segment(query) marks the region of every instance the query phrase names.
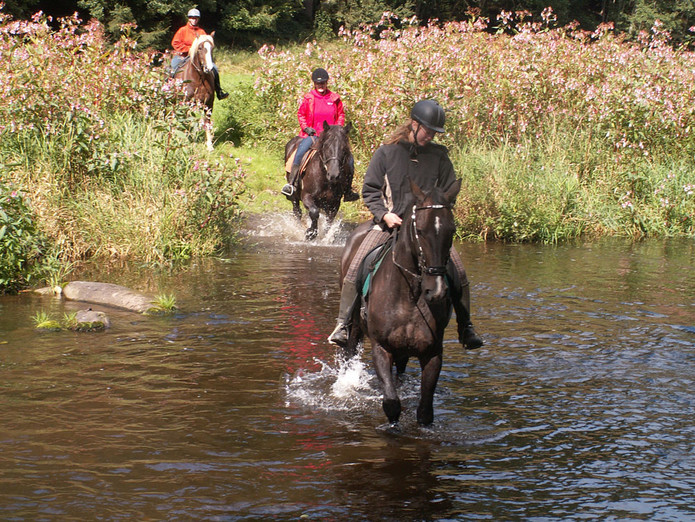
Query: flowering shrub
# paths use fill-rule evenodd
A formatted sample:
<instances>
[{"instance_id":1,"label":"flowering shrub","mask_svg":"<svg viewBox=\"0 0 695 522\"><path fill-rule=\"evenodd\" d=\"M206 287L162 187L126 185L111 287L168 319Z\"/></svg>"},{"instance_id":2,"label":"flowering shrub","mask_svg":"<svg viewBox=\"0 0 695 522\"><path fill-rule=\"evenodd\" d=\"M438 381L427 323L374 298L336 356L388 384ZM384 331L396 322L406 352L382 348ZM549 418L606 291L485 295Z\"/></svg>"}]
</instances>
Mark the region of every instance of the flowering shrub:
<instances>
[{"instance_id":1,"label":"flowering shrub","mask_svg":"<svg viewBox=\"0 0 695 522\"><path fill-rule=\"evenodd\" d=\"M544 10L541 21L533 22L527 13L502 13L496 21L497 35L488 32L489 20L472 17L468 21L415 25L414 20L404 20L400 28L383 29L384 23L358 30L341 32L345 44L326 48L312 41L301 52L263 47L259 52L264 64L256 80L257 92L267 106L275 109L267 123L274 135L296 133L296 110L301 93L308 88L311 69L319 65L327 68L332 78L331 87L342 95L348 117L357 127L355 155L366 161L388 133L405 120L415 100L434 97L447 112L446 134L438 139L452 149L502 149L511 156L522 155L531 158L525 169L529 176L547 164L563 159L563 176L575 179L566 198L577 202L568 221L591 219L581 230L611 231L594 212L590 219L587 198L600 197L613 212L623 212L615 192L629 191L630 175L670 158L683 158L692 165L695 150L695 55L684 48L673 49L660 23L631 43L606 23L591 33L572 25L555 29L552 9ZM542 205L546 195L533 189L530 193L517 192L533 183L505 183L504 202L485 192L487 204L478 207L489 214L477 232L510 239L555 239L557 234L538 236L538 221L529 222L513 208ZM643 223L633 222L615 231L641 234L694 232L691 228L644 228ZM512 205L505 219L499 211L512 197L529 199L524 205ZM690 222L695 208L689 203L683 209L691 213ZM526 232L516 235L514 223ZM488 175L487 186L496 183ZM394 16L385 12L384 21Z\"/></svg>"},{"instance_id":2,"label":"flowering shrub","mask_svg":"<svg viewBox=\"0 0 695 522\"><path fill-rule=\"evenodd\" d=\"M295 129L297 100L308 87L311 70L320 64L331 73L332 88L342 94L349 116L358 126L370 153L383 140L384 132L402 121L415 100L432 97L447 110L447 142L454 143L483 137L493 143L505 140L539 139L559 125L568 129L591 128L605 138L605 144L620 154L655 154L676 149L694 151L695 97L695 56L691 52L671 49L667 36L656 23L651 34L642 33L638 42L629 44L606 24L592 34L572 26L552 29L553 10L545 9L543 22L526 22L527 13L501 13L500 27L512 27L514 35L486 33L487 21L477 19L461 22L433 23L424 27L405 23L402 30L381 31L378 38L372 38L373 26L365 26L362 30L341 32L347 46L324 48L315 42L307 44L303 53L276 50L266 45L259 52L265 64L257 79L258 93L278 112L276 120L267 122L288 133Z\"/></svg>"},{"instance_id":3,"label":"flowering shrub","mask_svg":"<svg viewBox=\"0 0 695 522\"><path fill-rule=\"evenodd\" d=\"M163 73L149 66L151 57L135 51L136 43L125 36L112 48L107 45L101 25L96 20L83 25L76 16L61 19L59 29L53 32L48 25L49 19L38 12L30 21L14 21L5 15L0 15L0 73L3 79L0 89L0 137L9 143L3 147L33 160L46 144L50 144L51 151L62 168L59 174L77 182L82 176L100 174L112 177L120 171L126 171L132 164L132 156L120 146L118 128L112 124L115 114L134 113L151 121L159 121L162 126L176 128L186 133L192 132L192 110L175 110L178 93L173 83L168 83Z\"/></svg>"},{"instance_id":4,"label":"flowering shrub","mask_svg":"<svg viewBox=\"0 0 695 522\"><path fill-rule=\"evenodd\" d=\"M37 225L58 248L57 255L63 260L86 259L92 257L127 257L156 262L211 253L229 240L221 224L235 214L242 173L218 163L201 172L193 167L204 153L196 140L201 134L201 108L180 101L180 84L170 80L164 70L152 66L154 56L137 51L136 42L128 37L130 27L123 27L123 38L113 46L106 42L102 25L94 21L84 24L75 16L59 20L59 29L49 28L50 19L38 12L30 21L16 21L0 13L0 161L13 166L9 178L23 190L36 213ZM180 198L182 192L196 197ZM203 180L203 188L193 188Z\"/></svg>"}]
</instances>

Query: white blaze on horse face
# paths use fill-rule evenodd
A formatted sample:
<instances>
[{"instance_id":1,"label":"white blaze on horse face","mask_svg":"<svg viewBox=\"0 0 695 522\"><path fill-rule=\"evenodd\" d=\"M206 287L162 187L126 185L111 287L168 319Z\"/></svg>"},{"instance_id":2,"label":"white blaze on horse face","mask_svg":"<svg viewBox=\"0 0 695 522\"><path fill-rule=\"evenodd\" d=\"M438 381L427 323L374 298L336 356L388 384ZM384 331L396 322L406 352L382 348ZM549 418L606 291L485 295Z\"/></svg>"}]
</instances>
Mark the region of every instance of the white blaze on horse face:
<instances>
[{"instance_id":1,"label":"white blaze on horse face","mask_svg":"<svg viewBox=\"0 0 695 522\"><path fill-rule=\"evenodd\" d=\"M438 235L439 235L441 228L441 220L439 216L436 216L435 221L435 234Z\"/></svg>"},{"instance_id":2,"label":"white blaze on horse face","mask_svg":"<svg viewBox=\"0 0 695 522\"><path fill-rule=\"evenodd\" d=\"M205 62L204 71L208 72L213 70L212 51L212 47L211 43L206 41L203 45L205 50Z\"/></svg>"}]
</instances>

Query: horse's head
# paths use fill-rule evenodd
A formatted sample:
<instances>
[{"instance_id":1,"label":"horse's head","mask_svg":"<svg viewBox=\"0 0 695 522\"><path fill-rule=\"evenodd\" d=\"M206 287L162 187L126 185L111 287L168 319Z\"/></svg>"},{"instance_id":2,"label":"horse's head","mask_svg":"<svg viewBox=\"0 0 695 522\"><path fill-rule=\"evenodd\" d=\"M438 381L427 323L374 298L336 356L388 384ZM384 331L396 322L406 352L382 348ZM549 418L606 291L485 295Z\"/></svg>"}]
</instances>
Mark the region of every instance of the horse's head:
<instances>
[{"instance_id":1,"label":"horse's head","mask_svg":"<svg viewBox=\"0 0 695 522\"><path fill-rule=\"evenodd\" d=\"M212 52L214 47L213 35L199 35L194 41L189 51L189 55L194 66L200 71L205 74L212 72L214 64L212 56Z\"/></svg>"},{"instance_id":2,"label":"horse's head","mask_svg":"<svg viewBox=\"0 0 695 522\"><path fill-rule=\"evenodd\" d=\"M457 180L446 192L436 187L430 192L426 194L411 179L410 184L415 199L411 215L405 221L404 225L408 227L408 231L411 249L414 257L417 261L418 270L422 278L422 291L427 302L434 302L447 297L447 288L445 277L451 249L456 228L452 209L461 187L461 180Z\"/></svg>"},{"instance_id":3,"label":"horse's head","mask_svg":"<svg viewBox=\"0 0 695 522\"><path fill-rule=\"evenodd\" d=\"M351 128L351 122L345 126L335 125L329 125L324 121L323 125L324 129L319 138L318 149L320 152L321 161L330 182L335 182L339 180L341 175L349 166L349 159L351 152L348 136Z\"/></svg>"}]
</instances>

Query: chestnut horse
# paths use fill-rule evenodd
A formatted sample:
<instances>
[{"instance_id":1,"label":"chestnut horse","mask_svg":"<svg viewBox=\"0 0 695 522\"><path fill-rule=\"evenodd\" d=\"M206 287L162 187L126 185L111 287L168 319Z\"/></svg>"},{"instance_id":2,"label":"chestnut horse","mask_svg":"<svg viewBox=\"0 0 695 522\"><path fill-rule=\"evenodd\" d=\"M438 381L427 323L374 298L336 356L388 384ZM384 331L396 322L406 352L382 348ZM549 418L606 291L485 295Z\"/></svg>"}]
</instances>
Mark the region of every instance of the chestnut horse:
<instances>
[{"instance_id":1,"label":"chestnut horse","mask_svg":"<svg viewBox=\"0 0 695 522\"><path fill-rule=\"evenodd\" d=\"M351 129L350 122L345 127L338 125L329 125L324 121L324 129L318 137L312 148L317 150L307 164L301 181L297 183L298 188L290 198L293 206L294 215L301 220L302 215L301 202L307 210L311 221L310 227L306 230L305 237L308 241L316 238L318 234L318 218L322 209L330 226L333 221L339 209L343 195L351 190L354 166L348 135ZM285 148L285 161L286 163L303 138L295 136L287 144Z\"/></svg>"},{"instance_id":2,"label":"chestnut horse","mask_svg":"<svg viewBox=\"0 0 695 522\"><path fill-rule=\"evenodd\" d=\"M215 95L215 81L213 68L214 64L212 56L214 46L213 33L209 35L201 35L196 38L191 46L186 63L176 74L176 78L182 80L184 96L186 101L194 101L205 107L205 113L202 122L206 135L206 145L209 151L213 150L212 135L213 126L211 118Z\"/></svg>"},{"instance_id":3,"label":"chestnut horse","mask_svg":"<svg viewBox=\"0 0 695 522\"><path fill-rule=\"evenodd\" d=\"M452 301L446 278L448 261L456 228L452 208L462 184L459 179L445 192L437 187L427 194L411 181L411 188L415 201L410 215L404 217L401 227L396 230L392 245L372 275L370 288L361 311L359 306L354 306L346 354L353 357L365 333L371 340L375 370L383 388L383 409L390 423L397 424L401 411L401 404L396 391L392 367L395 362L397 373L403 373L410 356L419 358L422 373L420 402L417 411L417 422L423 426L433 423L433 398L442 365L443 335L452 313ZM369 222L356 228L348 239L341 260L342 281L361 242L373 224Z\"/></svg>"}]
</instances>

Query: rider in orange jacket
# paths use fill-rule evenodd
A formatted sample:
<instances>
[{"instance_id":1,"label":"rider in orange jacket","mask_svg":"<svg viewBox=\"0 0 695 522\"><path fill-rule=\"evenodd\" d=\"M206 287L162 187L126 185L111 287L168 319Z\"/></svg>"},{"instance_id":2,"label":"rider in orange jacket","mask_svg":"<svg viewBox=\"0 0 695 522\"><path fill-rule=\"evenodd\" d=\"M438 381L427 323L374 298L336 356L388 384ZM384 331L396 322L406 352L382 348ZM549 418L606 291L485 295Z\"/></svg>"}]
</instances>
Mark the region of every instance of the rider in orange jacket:
<instances>
[{"instance_id":1,"label":"rider in orange jacket","mask_svg":"<svg viewBox=\"0 0 695 522\"><path fill-rule=\"evenodd\" d=\"M200 15L200 11L194 8L188 11L188 23L184 26L177 30L172 40L172 46L175 52L171 65L172 74L174 74L179 67L183 65L188 56L188 52L195 39L199 36L208 34L199 26ZM221 89L219 72L215 64L213 68L215 83L215 88L218 100L222 100L228 97L228 93Z\"/></svg>"}]
</instances>

